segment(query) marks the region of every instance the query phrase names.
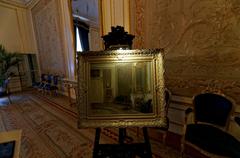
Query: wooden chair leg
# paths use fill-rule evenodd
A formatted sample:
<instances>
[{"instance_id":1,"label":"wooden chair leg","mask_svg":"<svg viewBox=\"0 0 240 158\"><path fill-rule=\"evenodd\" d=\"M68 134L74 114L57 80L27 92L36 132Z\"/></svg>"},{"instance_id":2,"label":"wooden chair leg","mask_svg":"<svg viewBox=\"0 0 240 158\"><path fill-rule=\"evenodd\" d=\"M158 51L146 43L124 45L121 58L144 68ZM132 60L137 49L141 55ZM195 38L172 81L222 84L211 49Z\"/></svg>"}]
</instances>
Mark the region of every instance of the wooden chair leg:
<instances>
[{"instance_id":1,"label":"wooden chair leg","mask_svg":"<svg viewBox=\"0 0 240 158\"><path fill-rule=\"evenodd\" d=\"M183 142L181 142L181 157L184 158L185 143Z\"/></svg>"},{"instance_id":2,"label":"wooden chair leg","mask_svg":"<svg viewBox=\"0 0 240 158\"><path fill-rule=\"evenodd\" d=\"M163 135L163 144L166 145L167 132L164 132Z\"/></svg>"}]
</instances>

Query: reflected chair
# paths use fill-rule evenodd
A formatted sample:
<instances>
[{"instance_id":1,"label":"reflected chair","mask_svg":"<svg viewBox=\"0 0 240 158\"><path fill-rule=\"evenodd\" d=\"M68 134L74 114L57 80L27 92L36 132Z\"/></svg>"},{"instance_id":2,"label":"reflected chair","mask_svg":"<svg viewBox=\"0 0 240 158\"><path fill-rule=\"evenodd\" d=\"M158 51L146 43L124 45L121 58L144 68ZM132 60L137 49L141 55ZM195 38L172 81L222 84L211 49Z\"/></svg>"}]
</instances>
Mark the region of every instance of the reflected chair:
<instances>
[{"instance_id":1,"label":"reflected chair","mask_svg":"<svg viewBox=\"0 0 240 158\"><path fill-rule=\"evenodd\" d=\"M152 113L153 112L152 103L152 99L147 99L149 100L145 101L142 103L140 111L143 113Z\"/></svg>"},{"instance_id":2,"label":"reflected chair","mask_svg":"<svg viewBox=\"0 0 240 158\"><path fill-rule=\"evenodd\" d=\"M230 121L230 119L233 114L234 106L234 101L227 97L222 94L210 92L206 92L196 95L193 99L193 108L188 108L185 113L186 113L184 129L184 135L182 138L181 147L182 155L184 155L185 150L185 146L191 147L199 151L200 153L209 157L227 157L240 158L240 142L228 132L228 128ZM194 123L187 124L189 118L191 113L192 113ZM236 120L240 119L237 116L235 119Z\"/></svg>"}]
</instances>

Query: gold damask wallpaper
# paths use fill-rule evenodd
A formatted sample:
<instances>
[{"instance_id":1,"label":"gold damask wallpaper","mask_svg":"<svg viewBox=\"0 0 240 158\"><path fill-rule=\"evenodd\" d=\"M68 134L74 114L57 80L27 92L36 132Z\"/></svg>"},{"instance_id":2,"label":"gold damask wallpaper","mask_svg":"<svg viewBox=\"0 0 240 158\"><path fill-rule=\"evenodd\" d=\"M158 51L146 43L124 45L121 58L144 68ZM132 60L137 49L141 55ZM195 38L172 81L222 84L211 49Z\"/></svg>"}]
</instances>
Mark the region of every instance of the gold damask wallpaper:
<instances>
[{"instance_id":1,"label":"gold damask wallpaper","mask_svg":"<svg viewBox=\"0 0 240 158\"><path fill-rule=\"evenodd\" d=\"M61 23L60 25L59 1L57 0L40 0L37 5L32 8L32 14L35 32L37 40L38 48L38 55L40 64L40 68L42 73L49 73L54 74L65 75L66 73L66 64L63 48L64 45L61 30L62 32Z\"/></svg>"},{"instance_id":2,"label":"gold damask wallpaper","mask_svg":"<svg viewBox=\"0 0 240 158\"><path fill-rule=\"evenodd\" d=\"M166 53L166 84L175 95L192 96L207 88L214 89L221 89L222 92L231 97L240 105L240 19L240 0L151 0L135 0L135 3L131 3L131 13L133 21L132 26L133 34L137 37L133 47L138 48L164 48Z\"/></svg>"}]
</instances>

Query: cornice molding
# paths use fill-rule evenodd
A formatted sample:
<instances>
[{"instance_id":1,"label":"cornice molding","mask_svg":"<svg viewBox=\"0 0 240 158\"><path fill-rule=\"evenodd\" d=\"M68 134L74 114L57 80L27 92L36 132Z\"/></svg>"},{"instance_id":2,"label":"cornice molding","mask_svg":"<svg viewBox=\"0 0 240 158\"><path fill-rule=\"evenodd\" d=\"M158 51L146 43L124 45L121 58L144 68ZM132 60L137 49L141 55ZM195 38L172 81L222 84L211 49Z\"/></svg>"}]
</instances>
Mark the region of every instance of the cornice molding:
<instances>
[{"instance_id":1,"label":"cornice molding","mask_svg":"<svg viewBox=\"0 0 240 158\"><path fill-rule=\"evenodd\" d=\"M10 5L16 7L27 9L31 9L41 0L31 0L27 2L23 3L25 2L22 2L14 0L0 0L0 3L7 4L5 5Z\"/></svg>"},{"instance_id":2,"label":"cornice molding","mask_svg":"<svg viewBox=\"0 0 240 158\"><path fill-rule=\"evenodd\" d=\"M10 5L21 8L26 8L26 5L24 3L12 0L0 0L0 3L4 3L5 4Z\"/></svg>"},{"instance_id":3,"label":"cornice molding","mask_svg":"<svg viewBox=\"0 0 240 158\"><path fill-rule=\"evenodd\" d=\"M26 6L28 9L32 9L40 0L30 0L26 5Z\"/></svg>"}]
</instances>

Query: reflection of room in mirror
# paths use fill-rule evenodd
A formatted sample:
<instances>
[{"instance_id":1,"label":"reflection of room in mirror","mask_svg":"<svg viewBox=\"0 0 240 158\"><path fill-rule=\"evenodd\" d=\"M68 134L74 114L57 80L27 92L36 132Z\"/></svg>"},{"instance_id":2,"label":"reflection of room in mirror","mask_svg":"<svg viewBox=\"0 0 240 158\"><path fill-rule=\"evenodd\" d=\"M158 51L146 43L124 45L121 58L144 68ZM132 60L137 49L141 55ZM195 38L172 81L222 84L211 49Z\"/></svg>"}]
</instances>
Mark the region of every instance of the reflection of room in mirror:
<instances>
[{"instance_id":1,"label":"reflection of room in mirror","mask_svg":"<svg viewBox=\"0 0 240 158\"><path fill-rule=\"evenodd\" d=\"M129 62L107 63L91 63L89 91L90 114L94 115L103 114L126 114L151 113L153 112L152 101L153 97L152 92L153 87L151 87L153 81L152 74L152 63L146 61L142 62Z\"/></svg>"}]
</instances>

